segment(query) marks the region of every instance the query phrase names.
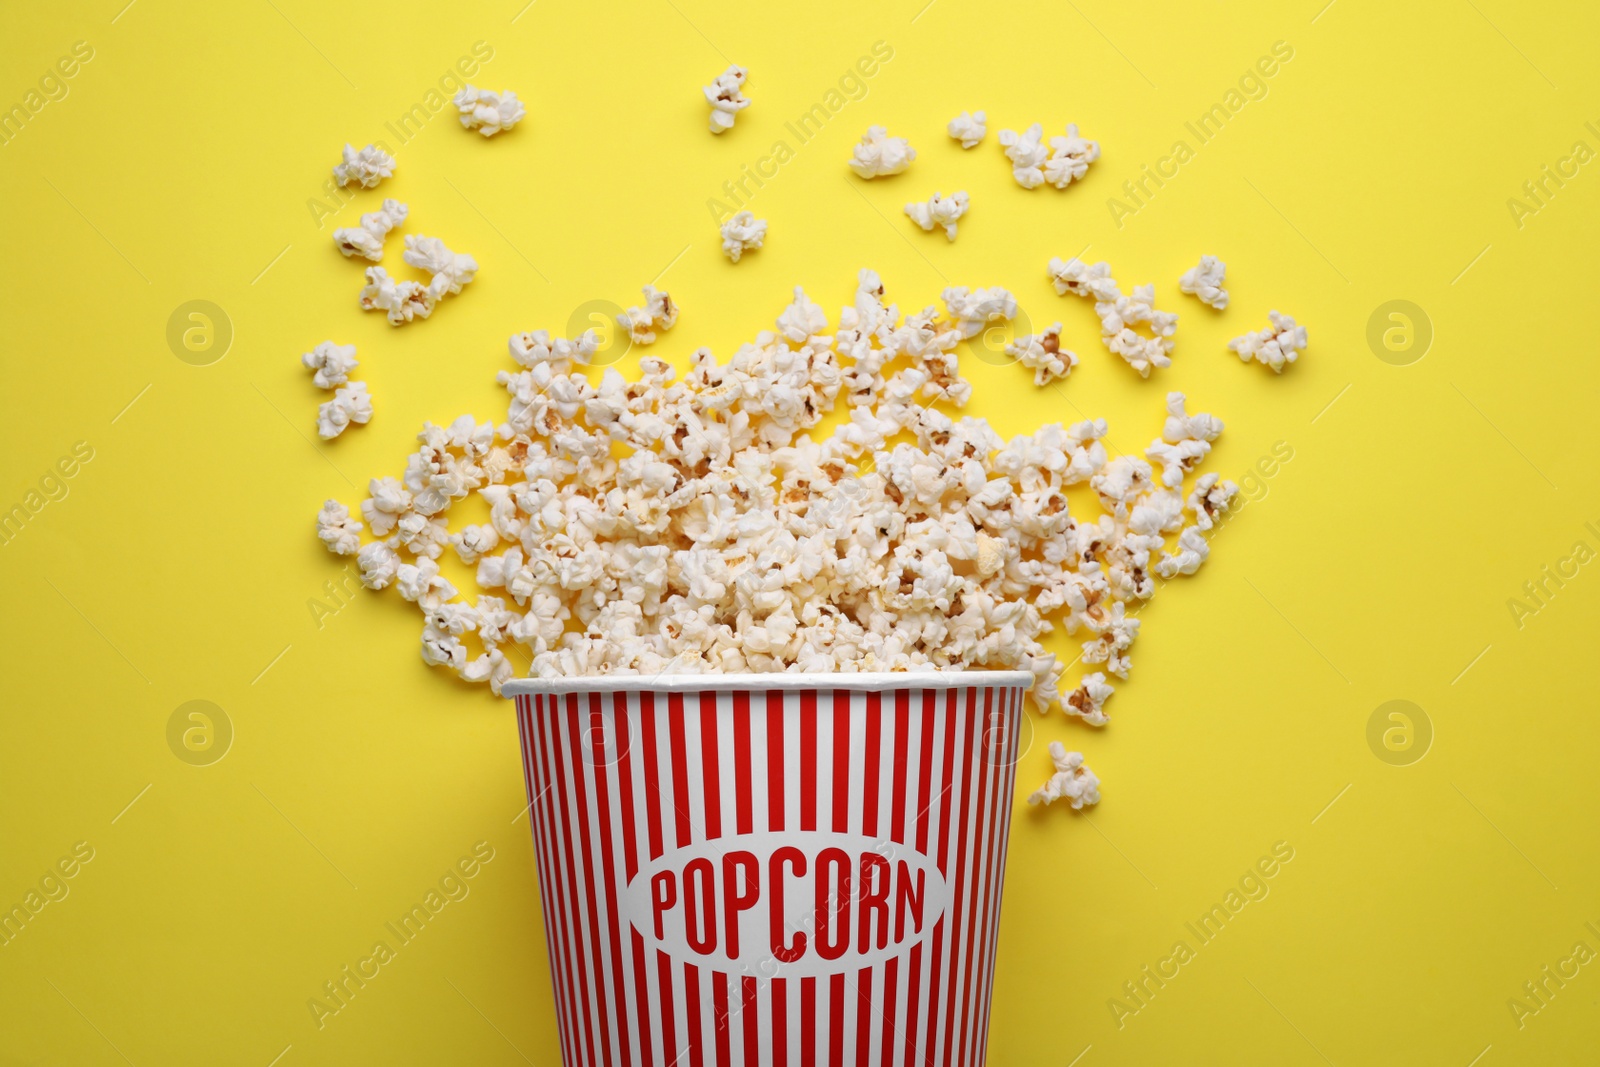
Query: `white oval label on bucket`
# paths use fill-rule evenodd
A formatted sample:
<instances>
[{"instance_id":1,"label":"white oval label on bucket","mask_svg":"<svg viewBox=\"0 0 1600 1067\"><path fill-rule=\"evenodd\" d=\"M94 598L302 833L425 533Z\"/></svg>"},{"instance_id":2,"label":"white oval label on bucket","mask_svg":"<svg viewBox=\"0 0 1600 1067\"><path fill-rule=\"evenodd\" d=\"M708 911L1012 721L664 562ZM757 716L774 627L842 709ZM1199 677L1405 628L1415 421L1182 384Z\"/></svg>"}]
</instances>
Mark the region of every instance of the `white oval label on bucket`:
<instances>
[{"instance_id":1,"label":"white oval label on bucket","mask_svg":"<svg viewBox=\"0 0 1600 1067\"><path fill-rule=\"evenodd\" d=\"M808 831L736 835L702 842L668 852L644 865L625 889L622 909L643 938L676 959L728 973L774 978L821 976L864 968L900 954L926 939L950 907L950 889L931 859L906 844L859 835Z\"/></svg>"}]
</instances>

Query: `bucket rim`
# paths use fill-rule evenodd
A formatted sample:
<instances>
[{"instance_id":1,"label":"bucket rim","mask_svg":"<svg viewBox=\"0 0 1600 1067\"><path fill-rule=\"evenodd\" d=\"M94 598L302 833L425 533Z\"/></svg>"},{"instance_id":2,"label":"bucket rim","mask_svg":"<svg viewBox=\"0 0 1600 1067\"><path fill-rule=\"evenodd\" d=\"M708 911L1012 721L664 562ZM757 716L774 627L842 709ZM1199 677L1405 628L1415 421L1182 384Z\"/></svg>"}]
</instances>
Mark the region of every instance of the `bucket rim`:
<instances>
[{"instance_id":1,"label":"bucket rim","mask_svg":"<svg viewBox=\"0 0 1600 1067\"><path fill-rule=\"evenodd\" d=\"M893 672L763 673L684 673L654 676L634 675L605 675L550 678L520 678L504 682L501 695L508 697L561 694L660 691L715 691L738 690L771 691L842 690L871 691L944 689L982 686L1030 688L1035 682L1034 674L1026 671L941 669L928 671Z\"/></svg>"}]
</instances>

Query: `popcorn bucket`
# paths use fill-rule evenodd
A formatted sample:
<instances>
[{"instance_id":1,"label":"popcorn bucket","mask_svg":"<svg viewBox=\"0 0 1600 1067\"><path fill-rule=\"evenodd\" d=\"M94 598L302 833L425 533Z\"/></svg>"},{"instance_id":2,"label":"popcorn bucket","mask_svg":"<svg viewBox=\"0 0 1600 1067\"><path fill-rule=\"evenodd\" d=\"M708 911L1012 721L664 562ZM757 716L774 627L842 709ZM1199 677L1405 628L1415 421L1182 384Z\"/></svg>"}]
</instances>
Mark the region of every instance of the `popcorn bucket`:
<instances>
[{"instance_id":1,"label":"popcorn bucket","mask_svg":"<svg viewBox=\"0 0 1600 1067\"><path fill-rule=\"evenodd\" d=\"M511 681L504 689L516 702L561 1042L565 1067L881 1065L970 1065L984 1060L1022 698L1033 677L1024 671L945 673L694 675Z\"/></svg>"}]
</instances>

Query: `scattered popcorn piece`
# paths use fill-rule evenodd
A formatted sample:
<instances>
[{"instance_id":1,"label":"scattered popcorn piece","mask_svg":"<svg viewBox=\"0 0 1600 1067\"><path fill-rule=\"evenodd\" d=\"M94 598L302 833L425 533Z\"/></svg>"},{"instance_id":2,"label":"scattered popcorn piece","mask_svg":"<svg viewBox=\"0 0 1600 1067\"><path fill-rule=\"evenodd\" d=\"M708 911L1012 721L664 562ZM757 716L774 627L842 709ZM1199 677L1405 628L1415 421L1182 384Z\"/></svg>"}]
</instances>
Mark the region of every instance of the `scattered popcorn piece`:
<instances>
[{"instance_id":1,"label":"scattered popcorn piece","mask_svg":"<svg viewBox=\"0 0 1600 1067\"><path fill-rule=\"evenodd\" d=\"M652 344L656 339L656 330L669 330L677 321L679 309L666 291L660 291L648 285L643 290L646 304L628 308L625 312L616 316L617 323L628 329L633 344Z\"/></svg>"},{"instance_id":2,"label":"scattered popcorn piece","mask_svg":"<svg viewBox=\"0 0 1600 1067\"><path fill-rule=\"evenodd\" d=\"M376 478L369 480L369 499L361 503L361 513L375 537L387 537L402 516L411 511L413 504L412 494L405 485L390 476L380 479Z\"/></svg>"},{"instance_id":3,"label":"scattered popcorn piece","mask_svg":"<svg viewBox=\"0 0 1600 1067\"><path fill-rule=\"evenodd\" d=\"M459 533L451 535L450 542L463 564L475 565L483 555L494 549L500 543L500 536L492 524L468 525Z\"/></svg>"},{"instance_id":4,"label":"scattered popcorn piece","mask_svg":"<svg viewBox=\"0 0 1600 1067\"><path fill-rule=\"evenodd\" d=\"M336 500L328 499L317 515L317 534L331 553L339 555L353 555L359 550L362 525L360 521L352 517L347 507Z\"/></svg>"},{"instance_id":5,"label":"scattered popcorn piece","mask_svg":"<svg viewBox=\"0 0 1600 1067\"><path fill-rule=\"evenodd\" d=\"M407 235L404 240L405 248L403 259L408 264L431 273L432 278L427 288L435 304L443 295L459 293L464 286L474 280L479 265L471 255L451 252L440 239L418 235Z\"/></svg>"},{"instance_id":6,"label":"scattered popcorn piece","mask_svg":"<svg viewBox=\"0 0 1600 1067\"><path fill-rule=\"evenodd\" d=\"M1184 273L1179 280L1180 291L1194 295L1203 303L1217 310L1223 310L1228 306L1229 294L1223 287L1227 264L1213 256L1203 255L1197 265Z\"/></svg>"},{"instance_id":7,"label":"scattered popcorn piece","mask_svg":"<svg viewBox=\"0 0 1600 1067\"><path fill-rule=\"evenodd\" d=\"M374 262L380 261L383 253L383 242L389 231L404 223L408 213L408 206L393 199L384 199L380 210L362 215L357 227L335 229L333 239L338 250L347 257L360 256Z\"/></svg>"},{"instance_id":8,"label":"scattered popcorn piece","mask_svg":"<svg viewBox=\"0 0 1600 1067\"><path fill-rule=\"evenodd\" d=\"M362 583L367 589L380 590L387 587L396 577L402 560L393 546L384 541L375 541L364 546L359 550L357 558Z\"/></svg>"},{"instance_id":9,"label":"scattered popcorn piece","mask_svg":"<svg viewBox=\"0 0 1600 1067\"><path fill-rule=\"evenodd\" d=\"M348 373L357 366L355 345L338 345L330 339L319 344L311 351L302 355L302 364L315 372L314 383L320 389L334 389L348 382Z\"/></svg>"},{"instance_id":10,"label":"scattered popcorn piece","mask_svg":"<svg viewBox=\"0 0 1600 1067\"><path fill-rule=\"evenodd\" d=\"M1295 362L1307 346L1307 332L1305 327L1297 325L1293 318L1274 310L1269 313L1271 326L1258 332L1245 334L1230 341L1227 347L1238 354L1242 361L1248 362L1253 358L1279 374L1286 364Z\"/></svg>"},{"instance_id":11,"label":"scattered popcorn piece","mask_svg":"<svg viewBox=\"0 0 1600 1067\"><path fill-rule=\"evenodd\" d=\"M1168 355L1174 346L1172 339L1178 316L1174 313L1157 311L1154 306L1154 285L1136 286L1132 293L1096 303L1096 311L1101 319L1103 340L1109 350L1120 356L1143 377L1147 377L1152 369L1168 367L1172 364ZM1149 337L1134 328L1141 324L1150 331Z\"/></svg>"},{"instance_id":12,"label":"scattered popcorn piece","mask_svg":"<svg viewBox=\"0 0 1600 1067\"><path fill-rule=\"evenodd\" d=\"M1062 700L1063 711L1081 718L1090 726L1104 726L1109 720L1103 709L1104 705L1115 692L1107 682L1103 673L1095 672L1085 676L1078 687Z\"/></svg>"},{"instance_id":13,"label":"scattered popcorn piece","mask_svg":"<svg viewBox=\"0 0 1600 1067\"><path fill-rule=\"evenodd\" d=\"M965 287L948 287L941 294L962 338L970 338L979 334L990 321L1015 319L1018 310L1015 298L1010 292L1000 287L972 290Z\"/></svg>"},{"instance_id":14,"label":"scattered popcorn piece","mask_svg":"<svg viewBox=\"0 0 1600 1067\"><path fill-rule=\"evenodd\" d=\"M1223 422L1215 416L1205 413L1199 413L1191 416L1186 413L1186 396L1183 392L1173 391L1167 394L1167 404L1168 416L1163 425L1162 438L1165 442L1174 443L1190 440L1209 442L1216 440L1225 428Z\"/></svg>"},{"instance_id":15,"label":"scattered popcorn piece","mask_svg":"<svg viewBox=\"0 0 1600 1067\"><path fill-rule=\"evenodd\" d=\"M916 157L916 152L905 138L888 136L885 127L875 125L870 127L859 143L854 148L849 166L859 177L866 179L902 173Z\"/></svg>"},{"instance_id":16,"label":"scattered popcorn piece","mask_svg":"<svg viewBox=\"0 0 1600 1067\"><path fill-rule=\"evenodd\" d=\"M413 280L396 281L389 276L382 266L367 267L365 274L367 283L359 295L359 303L363 310L380 310L386 312L389 324L398 326L411 321L416 317L428 318L438 299L422 284Z\"/></svg>"},{"instance_id":17,"label":"scattered popcorn piece","mask_svg":"<svg viewBox=\"0 0 1600 1067\"><path fill-rule=\"evenodd\" d=\"M1179 574L1193 575L1209 555L1209 545L1199 527L1187 526L1179 534L1177 554L1164 552L1154 567L1156 573L1167 580Z\"/></svg>"},{"instance_id":18,"label":"scattered popcorn piece","mask_svg":"<svg viewBox=\"0 0 1600 1067\"><path fill-rule=\"evenodd\" d=\"M1066 189L1073 181L1083 179L1089 165L1100 157L1100 147L1098 142L1080 138L1077 124L1067 124L1065 136L1051 137L1050 144L1053 154L1042 170L1043 179L1058 189Z\"/></svg>"},{"instance_id":19,"label":"scattered popcorn piece","mask_svg":"<svg viewBox=\"0 0 1600 1067\"><path fill-rule=\"evenodd\" d=\"M721 225L722 250L736 264L745 252L760 249L764 242L768 225L767 220L757 220L751 211L740 211Z\"/></svg>"},{"instance_id":20,"label":"scattered popcorn piece","mask_svg":"<svg viewBox=\"0 0 1600 1067\"><path fill-rule=\"evenodd\" d=\"M460 123L468 130L476 130L485 138L502 131L508 131L525 116L525 109L514 92L508 90L501 93L480 89L468 84L456 94L453 101L460 112Z\"/></svg>"},{"instance_id":21,"label":"scattered popcorn piece","mask_svg":"<svg viewBox=\"0 0 1600 1067\"><path fill-rule=\"evenodd\" d=\"M317 422L319 435L325 440L336 438L352 423L365 424L370 420L373 410L365 382L356 381L339 388L332 399L319 406Z\"/></svg>"},{"instance_id":22,"label":"scattered popcorn piece","mask_svg":"<svg viewBox=\"0 0 1600 1067\"><path fill-rule=\"evenodd\" d=\"M937 226L943 226L947 239L953 242L957 235L957 221L968 211L968 194L964 191L958 191L948 198L936 191L932 198L925 203L915 202L906 204L904 211L923 231L931 231Z\"/></svg>"},{"instance_id":23,"label":"scattered popcorn piece","mask_svg":"<svg viewBox=\"0 0 1600 1067\"><path fill-rule=\"evenodd\" d=\"M1025 366L1035 371L1035 385L1043 386L1054 380L1066 378L1079 359L1072 351L1061 348L1059 335L1062 327L1059 321L1038 335L1019 337L1005 346L1004 353L1014 357Z\"/></svg>"},{"instance_id":24,"label":"scattered popcorn piece","mask_svg":"<svg viewBox=\"0 0 1600 1067\"><path fill-rule=\"evenodd\" d=\"M1048 805L1057 800L1066 800L1074 810L1099 803L1099 779L1084 763L1080 752L1068 752L1060 742L1052 741L1047 747L1056 771L1042 787L1028 797L1029 805L1043 804Z\"/></svg>"},{"instance_id":25,"label":"scattered popcorn piece","mask_svg":"<svg viewBox=\"0 0 1600 1067\"><path fill-rule=\"evenodd\" d=\"M1231 481L1223 481L1215 472L1208 472L1197 479L1195 488L1186 501L1186 507L1196 518L1195 526L1202 531L1211 529L1216 523L1219 516L1230 509L1239 491L1238 485Z\"/></svg>"},{"instance_id":26,"label":"scattered popcorn piece","mask_svg":"<svg viewBox=\"0 0 1600 1067\"><path fill-rule=\"evenodd\" d=\"M971 113L964 111L949 122L947 129L950 136L959 141L964 149L970 149L981 143L987 132L985 111L979 110Z\"/></svg>"},{"instance_id":27,"label":"scattered popcorn piece","mask_svg":"<svg viewBox=\"0 0 1600 1067\"><path fill-rule=\"evenodd\" d=\"M1214 416L1203 413L1190 416L1185 413L1186 398L1182 392L1170 392L1167 398L1168 416L1164 424L1162 438L1155 440L1146 450L1146 457L1163 465L1162 485L1170 490L1180 488L1184 479L1210 451L1210 443L1222 433L1223 423Z\"/></svg>"},{"instance_id":28,"label":"scattered popcorn piece","mask_svg":"<svg viewBox=\"0 0 1600 1067\"><path fill-rule=\"evenodd\" d=\"M1043 142L1043 126L1036 122L1020 135L1009 129L1001 130L998 136L1007 158L1011 161L1013 176L1017 183L1027 189L1034 189L1044 182L1045 176L1042 168L1048 157L1048 150Z\"/></svg>"},{"instance_id":29,"label":"scattered popcorn piece","mask_svg":"<svg viewBox=\"0 0 1600 1067\"><path fill-rule=\"evenodd\" d=\"M719 134L733 127L738 112L749 106L751 101L742 95L742 87L748 76L747 69L737 65L730 65L726 71L716 77L713 82L702 90L711 109L709 127L712 134Z\"/></svg>"},{"instance_id":30,"label":"scattered popcorn piece","mask_svg":"<svg viewBox=\"0 0 1600 1067\"><path fill-rule=\"evenodd\" d=\"M354 184L368 189L375 188L382 180L392 176L396 165L395 159L375 145L370 144L358 152L348 142L343 149L343 162L333 167L334 178L338 186L345 187Z\"/></svg>"},{"instance_id":31,"label":"scattered popcorn piece","mask_svg":"<svg viewBox=\"0 0 1600 1067\"><path fill-rule=\"evenodd\" d=\"M1058 294L1065 295L1070 294L1091 299L1099 302L1115 300L1121 294L1116 281L1111 277L1109 264L1103 261L1091 266L1074 257L1065 261L1053 257L1047 268L1047 274Z\"/></svg>"},{"instance_id":32,"label":"scattered popcorn piece","mask_svg":"<svg viewBox=\"0 0 1600 1067\"><path fill-rule=\"evenodd\" d=\"M432 558L422 558L415 564L400 564L396 576L396 586L403 599L417 603L425 610L433 610L459 594L456 588L440 575L439 564Z\"/></svg>"}]
</instances>

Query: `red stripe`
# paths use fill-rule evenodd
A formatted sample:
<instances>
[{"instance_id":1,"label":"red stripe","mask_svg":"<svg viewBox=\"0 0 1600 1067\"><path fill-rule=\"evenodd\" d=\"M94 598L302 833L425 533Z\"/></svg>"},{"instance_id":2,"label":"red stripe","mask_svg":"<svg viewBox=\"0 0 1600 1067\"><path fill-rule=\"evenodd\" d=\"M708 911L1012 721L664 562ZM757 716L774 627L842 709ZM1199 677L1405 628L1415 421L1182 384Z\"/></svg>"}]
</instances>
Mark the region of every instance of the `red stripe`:
<instances>
[{"instance_id":1,"label":"red stripe","mask_svg":"<svg viewBox=\"0 0 1600 1067\"><path fill-rule=\"evenodd\" d=\"M878 831L879 771L881 756L881 693L872 691L866 694L865 748L863 758L862 833L875 837Z\"/></svg>"},{"instance_id":2,"label":"red stripe","mask_svg":"<svg viewBox=\"0 0 1600 1067\"><path fill-rule=\"evenodd\" d=\"M833 735L833 794L831 814L832 827L835 832L844 833L849 830L849 770L850 714L851 694L847 691L834 691L832 727Z\"/></svg>"},{"instance_id":3,"label":"red stripe","mask_svg":"<svg viewBox=\"0 0 1600 1067\"><path fill-rule=\"evenodd\" d=\"M904 1064L910 1065L917 1061L917 1025L919 1010L922 946L919 941L912 949L909 956L907 983L907 1012L904 1032L905 1046ZM890 1062L886 1056L885 1063Z\"/></svg>"},{"instance_id":4,"label":"red stripe","mask_svg":"<svg viewBox=\"0 0 1600 1067\"><path fill-rule=\"evenodd\" d=\"M713 1015L716 1064L722 1067L731 1063L730 1042L730 1024L728 982L728 975L712 970L709 974L711 980L713 1003Z\"/></svg>"},{"instance_id":5,"label":"red stripe","mask_svg":"<svg viewBox=\"0 0 1600 1067\"><path fill-rule=\"evenodd\" d=\"M741 979L741 990L744 1045L744 1062L747 1067L757 1067L760 1060L760 1038L758 1024L758 983L756 978L747 976Z\"/></svg>"},{"instance_id":6,"label":"red stripe","mask_svg":"<svg viewBox=\"0 0 1600 1067\"><path fill-rule=\"evenodd\" d=\"M767 747L767 830L783 831L785 823L785 807L784 752L785 748L784 719L785 696L782 690L769 690L766 697L767 713L766 743ZM773 1067L787 1067L787 999L788 979L774 978L770 982L772 1008L770 1022ZM748 1067L754 1067L758 1061L750 1061L747 1053Z\"/></svg>"},{"instance_id":7,"label":"red stripe","mask_svg":"<svg viewBox=\"0 0 1600 1067\"><path fill-rule=\"evenodd\" d=\"M735 752L736 810L736 833L749 834L754 832L753 821L752 771L751 752L751 717L749 692L736 691L732 693L732 706Z\"/></svg>"},{"instance_id":8,"label":"red stripe","mask_svg":"<svg viewBox=\"0 0 1600 1067\"><path fill-rule=\"evenodd\" d=\"M599 847L608 926L613 1000L611 1007L623 1067L632 1067L631 1043L628 1038L627 999L617 902L615 860L612 838L609 772L612 765L606 751L605 717L602 708L603 696L594 692L590 697L590 729L592 733L590 748L600 836ZM626 795L628 789L623 785L618 791Z\"/></svg>"},{"instance_id":9,"label":"red stripe","mask_svg":"<svg viewBox=\"0 0 1600 1067\"><path fill-rule=\"evenodd\" d=\"M813 831L817 829L816 815L817 807L816 800L818 733L817 700L816 690L803 690L800 696L800 768L801 815L800 826L801 831Z\"/></svg>"},{"instance_id":10,"label":"red stripe","mask_svg":"<svg viewBox=\"0 0 1600 1067\"><path fill-rule=\"evenodd\" d=\"M578 695L574 693L568 696L567 707L568 742L565 748L571 763L578 817L571 826L579 841L586 891L584 895L587 904L589 942L594 971L594 986L595 1004L601 1020L600 1031L601 1063L609 1065L613 1062L611 1052L610 1028L604 1024L605 1011L603 977L605 967L601 944L601 925L599 921L595 869L588 815L590 810L588 791L582 766L582 735L580 728Z\"/></svg>"},{"instance_id":11,"label":"red stripe","mask_svg":"<svg viewBox=\"0 0 1600 1067\"><path fill-rule=\"evenodd\" d=\"M772 1003L771 1030L772 1034L772 1067L788 1067L787 1022L787 992L790 981L779 978L771 981Z\"/></svg>"},{"instance_id":12,"label":"red stripe","mask_svg":"<svg viewBox=\"0 0 1600 1067\"><path fill-rule=\"evenodd\" d=\"M688 845L692 839L688 805L688 776L683 702L681 693L675 690L668 694L668 733L670 742L676 828L676 847L682 848Z\"/></svg>"},{"instance_id":13,"label":"red stripe","mask_svg":"<svg viewBox=\"0 0 1600 1067\"><path fill-rule=\"evenodd\" d=\"M519 696L517 700L519 733L522 743L525 779L529 801L528 814L530 830L538 862L538 877L544 929L552 972L552 988L562 1040L566 1041L562 1016L566 993L561 978L555 931L561 921L552 903L549 882L553 875L554 863L545 852L535 800L536 793L533 708L535 699L542 704L542 697Z\"/></svg>"},{"instance_id":14,"label":"red stripe","mask_svg":"<svg viewBox=\"0 0 1600 1067\"><path fill-rule=\"evenodd\" d=\"M613 711L616 734L619 805L621 814L623 858L626 884L631 882L638 872L637 851L637 816L634 805L635 786L631 742L629 694L620 691L614 694ZM630 922L629 929L636 1013L636 1028L642 1064L651 1064L653 1047L649 1008L649 984L645 973L646 961L643 938Z\"/></svg>"},{"instance_id":15,"label":"red stripe","mask_svg":"<svg viewBox=\"0 0 1600 1067\"><path fill-rule=\"evenodd\" d=\"M884 981L882 1014L884 1019L881 1035L880 1065L889 1065L893 1063L895 1028L893 1024L897 1011L897 985L898 957L890 957L884 965ZM913 988L909 994L914 1000L915 992ZM863 1035L867 1032L864 1028Z\"/></svg>"},{"instance_id":16,"label":"red stripe","mask_svg":"<svg viewBox=\"0 0 1600 1067\"><path fill-rule=\"evenodd\" d=\"M895 732L894 745L891 755L894 769L891 799L891 839L897 843L905 843L906 804L907 800L906 786L909 734L909 691L902 689L895 693Z\"/></svg>"},{"instance_id":17,"label":"red stripe","mask_svg":"<svg viewBox=\"0 0 1600 1067\"><path fill-rule=\"evenodd\" d=\"M592 1024L589 1018L587 973L580 945L581 920L578 910L577 866L572 855L572 817L566 792L564 763L561 757L561 737L559 713L556 699L552 696L546 704L546 756L552 768L558 807L552 814L552 844L559 847L558 867L565 875L566 884L559 889L564 900L565 930L569 999L574 1016L572 1025L574 1051L580 1055L586 1054L586 1063L594 1064ZM584 1039L583 1046L577 1041L581 1035Z\"/></svg>"},{"instance_id":18,"label":"red stripe","mask_svg":"<svg viewBox=\"0 0 1600 1067\"><path fill-rule=\"evenodd\" d=\"M829 1065L842 1065L846 1062L843 1055L844 1041L844 1027L843 1020L845 1001L845 977L843 973L835 973L829 977L829 991L830 1013L828 1032Z\"/></svg>"},{"instance_id":19,"label":"red stripe","mask_svg":"<svg viewBox=\"0 0 1600 1067\"><path fill-rule=\"evenodd\" d=\"M933 690L926 690L923 694L920 761L919 766L918 807L915 844L917 852L927 855L928 848L929 814L931 803L932 758L934 747L934 730L937 707L937 693Z\"/></svg>"},{"instance_id":20,"label":"red stripe","mask_svg":"<svg viewBox=\"0 0 1600 1067\"><path fill-rule=\"evenodd\" d=\"M922 697L918 798L915 832L916 849L925 855L930 820L933 737L937 703L936 690L924 690ZM907 994L907 1016L905 1030L905 1064L909 1066L918 1059L917 1046L918 1019L921 1003L922 941L912 947L909 959Z\"/></svg>"},{"instance_id":21,"label":"red stripe","mask_svg":"<svg viewBox=\"0 0 1600 1067\"><path fill-rule=\"evenodd\" d=\"M987 889L986 839L994 821L986 803L991 778L998 766L994 757L1003 753L991 754L987 741L987 730L995 710L995 688L984 688L984 714L978 725L978 742L968 763L970 767L974 757L981 760L977 803L974 813L979 822L974 834L973 859L973 884L969 892L965 955L963 966L961 1005L961 1029L957 1047L958 1053L967 1047L973 990L975 940L979 924L979 889ZM975 690L971 699L977 700Z\"/></svg>"},{"instance_id":22,"label":"red stripe","mask_svg":"<svg viewBox=\"0 0 1600 1067\"><path fill-rule=\"evenodd\" d=\"M862 834L871 837L879 837L879 781L882 756L881 732L881 692L869 691L862 702L866 719L864 748L862 755ZM873 999L873 967L862 967L858 977L857 1030L857 1063L870 1063L870 1032L876 1010ZM856 899L860 900L866 889L865 885L856 886ZM886 1012L893 1012L892 1001L885 1006Z\"/></svg>"},{"instance_id":23,"label":"red stripe","mask_svg":"<svg viewBox=\"0 0 1600 1067\"><path fill-rule=\"evenodd\" d=\"M676 1064L681 1055L677 1045L672 973L672 961L665 952L657 950L658 987L661 994L661 1019L663 1054L672 1053L671 1063Z\"/></svg>"},{"instance_id":24,"label":"red stripe","mask_svg":"<svg viewBox=\"0 0 1600 1067\"><path fill-rule=\"evenodd\" d=\"M785 786L784 693L780 690L772 690L767 693L767 759L768 791L767 830L782 832L785 827Z\"/></svg>"},{"instance_id":25,"label":"red stripe","mask_svg":"<svg viewBox=\"0 0 1600 1067\"><path fill-rule=\"evenodd\" d=\"M862 967L859 972L857 986L856 1022L856 1064L871 1064L871 1051L870 1032L874 1009L872 994L872 983L873 967Z\"/></svg>"},{"instance_id":26,"label":"red stripe","mask_svg":"<svg viewBox=\"0 0 1600 1067\"><path fill-rule=\"evenodd\" d=\"M817 979L813 977L805 977L800 980L801 990L801 1054L800 1061L803 1067L813 1067L816 1063L816 1040L818 1024L817 1020L816 991Z\"/></svg>"},{"instance_id":27,"label":"red stripe","mask_svg":"<svg viewBox=\"0 0 1600 1067\"><path fill-rule=\"evenodd\" d=\"M640 705L641 733L646 782L652 784L659 782L659 769L654 694L650 692L639 693ZM650 788L646 792L649 855L652 860L659 858L664 851L661 811L661 793L660 789Z\"/></svg>"},{"instance_id":28,"label":"red stripe","mask_svg":"<svg viewBox=\"0 0 1600 1067\"><path fill-rule=\"evenodd\" d=\"M951 1060L951 1049L955 1031L955 1002L960 976L955 973L957 955L960 945L960 913L967 873L966 848L968 828L972 811L971 794L973 762L982 757L974 750L976 717L977 689L968 689L967 694L967 707L963 735L969 740L961 768L961 804L956 855L955 905L951 912L950 963L951 971L946 998L946 1027L944 1045L944 1057L947 1063Z\"/></svg>"},{"instance_id":29,"label":"red stripe","mask_svg":"<svg viewBox=\"0 0 1600 1067\"><path fill-rule=\"evenodd\" d=\"M703 1055L700 1009L700 989L699 970L695 965L686 963L683 966L687 1029L686 1040L691 1067L703 1067L704 1062Z\"/></svg>"},{"instance_id":30,"label":"red stripe","mask_svg":"<svg viewBox=\"0 0 1600 1067\"><path fill-rule=\"evenodd\" d=\"M661 781L658 742L658 727L654 693L647 691L639 694L642 748L646 783L659 787L645 790L648 841L651 860L659 858L664 852L662 817L662 800L667 791ZM659 991L663 1058L670 1053L674 1062L678 1058L671 960L665 952L656 949L657 985Z\"/></svg>"},{"instance_id":31,"label":"red stripe","mask_svg":"<svg viewBox=\"0 0 1600 1067\"><path fill-rule=\"evenodd\" d=\"M700 734L703 786L705 799L704 806L705 835L708 840L722 837L722 818L720 794L718 715L717 703L719 695L714 691L707 691L700 694Z\"/></svg>"},{"instance_id":32,"label":"red stripe","mask_svg":"<svg viewBox=\"0 0 1600 1067\"><path fill-rule=\"evenodd\" d=\"M946 691L946 706L944 711L945 731L943 757L941 764L943 777L947 783L941 791L941 810L937 852L937 864L942 876L948 878L948 843L951 813L955 743L957 691L953 689ZM931 1054L936 1047L939 1013L933 1009L938 1004L941 987L946 916L941 916L934 926L929 962L930 974L927 1026L924 1053Z\"/></svg>"}]
</instances>

